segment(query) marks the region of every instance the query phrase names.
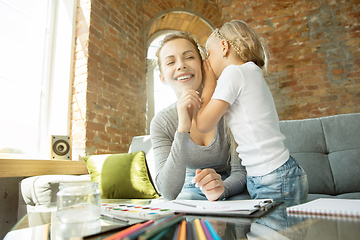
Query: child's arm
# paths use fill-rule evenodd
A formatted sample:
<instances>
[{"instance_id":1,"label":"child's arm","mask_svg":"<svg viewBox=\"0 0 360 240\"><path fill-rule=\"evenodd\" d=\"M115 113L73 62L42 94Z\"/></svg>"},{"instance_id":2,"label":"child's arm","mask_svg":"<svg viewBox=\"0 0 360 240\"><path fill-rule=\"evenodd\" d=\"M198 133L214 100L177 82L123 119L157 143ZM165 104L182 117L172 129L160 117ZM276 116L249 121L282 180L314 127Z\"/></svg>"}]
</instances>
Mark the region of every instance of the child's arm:
<instances>
[{"instance_id":1,"label":"child's arm","mask_svg":"<svg viewBox=\"0 0 360 240\"><path fill-rule=\"evenodd\" d=\"M201 107L198 112L196 118L197 128L202 132L208 132L215 128L217 124L225 112L229 104L223 100L211 99L215 89L216 85L216 80L215 75L208 61L204 60L204 65L203 88L201 98L202 103Z\"/></svg>"},{"instance_id":2,"label":"child's arm","mask_svg":"<svg viewBox=\"0 0 360 240\"><path fill-rule=\"evenodd\" d=\"M204 74L202 84L203 82L203 87L201 96L202 106L208 104L209 100L210 101L215 89L217 83L216 82L216 78L214 73L212 69L208 60L204 60L203 63L204 70Z\"/></svg>"}]
</instances>

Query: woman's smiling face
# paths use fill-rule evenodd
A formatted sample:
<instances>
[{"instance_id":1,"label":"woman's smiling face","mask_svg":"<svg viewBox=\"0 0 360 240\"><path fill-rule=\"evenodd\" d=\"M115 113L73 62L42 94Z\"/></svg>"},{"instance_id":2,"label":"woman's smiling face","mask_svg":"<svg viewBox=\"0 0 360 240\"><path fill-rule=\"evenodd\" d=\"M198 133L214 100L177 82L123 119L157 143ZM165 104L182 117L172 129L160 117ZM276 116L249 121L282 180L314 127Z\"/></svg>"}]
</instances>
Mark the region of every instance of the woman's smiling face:
<instances>
[{"instance_id":1,"label":"woman's smiling face","mask_svg":"<svg viewBox=\"0 0 360 240\"><path fill-rule=\"evenodd\" d=\"M163 46L159 54L161 66L160 65L161 70L160 79L163 83L169 85L174 91L178 99L184 90L198 90L201 84L202 80L202 75L201 64L202 60L198 53L198 52L194 45L189 41L185 39L175 39L168 42Z\"/></svg>"}]
</instances>

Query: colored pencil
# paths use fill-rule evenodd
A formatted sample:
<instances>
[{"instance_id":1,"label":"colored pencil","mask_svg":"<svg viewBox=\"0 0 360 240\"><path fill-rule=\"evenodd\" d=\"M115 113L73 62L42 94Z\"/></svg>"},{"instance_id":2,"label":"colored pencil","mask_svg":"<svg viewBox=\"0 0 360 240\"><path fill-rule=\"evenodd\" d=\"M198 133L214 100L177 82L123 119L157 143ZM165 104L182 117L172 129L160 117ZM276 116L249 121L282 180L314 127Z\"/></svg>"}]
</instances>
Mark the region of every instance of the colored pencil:
<instances>
[{"instance_id":1,"label":"colored pencil","mask_svg":"<svg viewBox=\"0 0 360 240\"><path fill-rule=\"evenodd\" d=\"M163 238L172 228L173 227L170 227L162 231L156 235L149 239L150 240L159 240Z\"/></svg>"},{"instance_id":2,"label":"colored pencil","mask_svg":"<svg viewBox=\"0 0 360 240\"><path fill-rule=\"evenodd\" d=\"M204 232L207 239L208 240L214 240L206 224L202 218L200 221L200 222Z\"/></svg>"},{"instance_id":3,"label":"colored pencil","mask_svg":"<svg viewBox=\"0 0 360 240\"><path fill-rule=\"evenodd\" d=\"M187 222L186 227L186 240L191 240L195 239L193 237L193 228L191 222Z\"/></svg>"},{"instance_id":4,"label":"colored pencil","mask_svg":"<svg viewBox=\"0 0 360 240\"><path fill-rule=\"evenodd\" d=\"M206 236L203 230L199 219L195 219L194 221L194 225L195 224L198 237L199 240L207 240Z\"/></svg>"},{"instance_id":5,"label":"colored pencil","mask_svg":"<svg viewBox=\"0 0 360 240\"><path fill-rule=\"evenodd\" d=\"M212 225L209 221L209 219L208 221L206 218L205 223L207 226L214 240L221 240L220 236L218 234L215 230Z\"/></svg>"},{"instance_id":6,"label":"colored pencil","mask_svg":"<svg viewBox=\"0 0 360 240\"><path fill-rule=\"evenodd\" d=\"M183 220L180 225L179 229L179 233L177 237L177 240L186 240L186 231L187 233L186 224L186 220Z\"/></svg>"},{"instance_id":7,"label":"colored pencil","mask_svg":"<svg viewBox=\"0 0 360 240\"><path fill-rule=\"evenodd\" d=\"M142 224L138 227L133 229L120 237L116 238L118 239L121 239L129 235L141 230L141 229L145 228L150 225L154 223L154 220L152 219L150 220L149 220L146 222Z\"/></svg>"},{"instance_id":8,"label":"colored pencil","mask_svg":"<svg viewBox=\"0 0 360 240\"><path fill-rule=\"evenodd\" d=\"M183 216L184 214L185 213L181 213L174 215L166 218L160 221L159 221L151 227L145 231L150 231L157 228L162 225L165 224L173 219L178 218L180 217L178 216Z\"/></svg>"},{"instance_id":9,"label":"colored pencil","mask_svg":"<svg viewBox=\"0 0 360 240\"><path fill-rule=\"evenodd\" d=\"M162 223L162 222L166 222L169 219L174 217L175 216L170 216L168 217L167 217L154 223L154 224L142 229L131 234L125 237L124 236L124 240L134 240L138 239L138 237L146 231L153 227L158 225Z\"/></svg>"},{"instance_id":10,"label":"colored pencil","mask_svg":"<svg viewBox=\"0 0 360 240\"><path fill-rule=\"evenodd\" d=\"M177 224L175 231L173 235L172 240L177 240L179 235L180 224Z\"/></svg>"},{"instance_id":11,"label":"colored pencil","mask_svg":"<svg viewBox=\"0 0 360 240\"><path fill-rule=\"evenodd\" d=\"M117 238L117 236L120 236L125 233L131 231L131 229L133 229L141 225L141 223L139 223L132 225L132 226L120 231L121 232L118 232L104 239L105 240L113 240Z\"/></svg>"},{"instance_id":12,"label":"colored pencil","mask_svg":"<svg viewBox=\"0 0 360 240\"><path fill-rule=\"evenodd\" d=\"M146 222L141 224L137 224L132 227L126 229L107 238L105 239L108 240L114 240L123 238L137 231L141 230L141 229L146 227L154 223L154 219L153 221L152 219L147 221Z\"/></svg>"},{"instance_id":13,"label":"colored pencil","mask_svg":"<svg viewBox=\"0 0 360 240\"><path fill-rule=\"evenodd\" d=\"M194 223L194 221L189 222L191 223L192 230L193 234L193 240L199 240L196 227Z\"/></svg>"},{"instance_id":14,"label":"colored pencil","mask_svg":"<svg viewBox=\"0 0 360 240\"><path fill-rule=\"evenodd\" d=\"M184 219L183 218L184 213L180 213L161 223L154 226L146 231L141 235L140 235L138 239L140 240L144 240L148 239L165 229L173 225L178 222L179 222Z\"/></svg>"}]
</instances>

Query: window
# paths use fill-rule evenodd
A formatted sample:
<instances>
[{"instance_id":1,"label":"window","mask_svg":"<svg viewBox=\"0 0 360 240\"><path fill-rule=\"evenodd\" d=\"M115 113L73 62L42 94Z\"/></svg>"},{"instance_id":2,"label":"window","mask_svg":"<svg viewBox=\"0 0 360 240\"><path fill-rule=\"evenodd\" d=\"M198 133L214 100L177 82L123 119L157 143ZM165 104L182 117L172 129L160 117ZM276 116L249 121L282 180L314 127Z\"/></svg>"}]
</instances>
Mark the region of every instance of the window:
<instances>
[{"instance_id":1,"label":"window","mask_svg":"<svg viewBox=\"0 0 360 240\"><path fill-rule=\"evenodd\" d=\"M69 135L69 115L71 78L72 59L73 53L76 0L55 0L51 1L35 0L0 0L0 113L0 158L49 159L50 151L50 135Z\"/></svg>"},{"instance_id":2,"label":"window","mask_svg":"<svg viewBox=\"0 0 360 240\"><path fill-rule=\"evenodd\" d=\"M166 107L177 101L177 97L171 88L164 84L160 81L159 76L160 72L157 64L153 64L156 66L154 69L149 69L148 73L148 82L151 83L148 87L150 88L152 92L148 94L149 98L154 98L152 99L148 99L149 105L153 104L153 108L150 106L148 107L153 110L153 114L149 113L149 117L150 123L153 116L160 111ZM147 58L152 60L157 61L156 54L157 49L160 47L160 42L165 36L172 31L166 31L166 33L162 33L152 41L148 49Z\"/></svg>"}]
</instances>

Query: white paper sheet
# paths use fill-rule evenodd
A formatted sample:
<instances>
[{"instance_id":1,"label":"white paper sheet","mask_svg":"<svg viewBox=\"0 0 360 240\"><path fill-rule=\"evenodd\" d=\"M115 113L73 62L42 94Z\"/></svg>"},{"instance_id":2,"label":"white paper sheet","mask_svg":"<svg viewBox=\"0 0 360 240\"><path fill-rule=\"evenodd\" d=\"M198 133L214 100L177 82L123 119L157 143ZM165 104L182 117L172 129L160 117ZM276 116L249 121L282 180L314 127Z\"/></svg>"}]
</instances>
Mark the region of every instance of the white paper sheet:
<instances>
[{"instance_id":1,"label":"white paper sheet","mask_svg":"<svg viewBox=\"0 0 360 240\"><path fill-rule=\"evenodd\" d=\"M152 207L166 208L174 210L178 212L205 213L203 214L210 213L233 212L238 212L244 214L250 214L259 208L255 206L265 201L272 200L270 199L258 199L256 200L243 200L215 201L213 202L205 200L175 200L149 205ZM195 207L186 206L184 205L192 205Z\"/></svg>"}]
</instances>

